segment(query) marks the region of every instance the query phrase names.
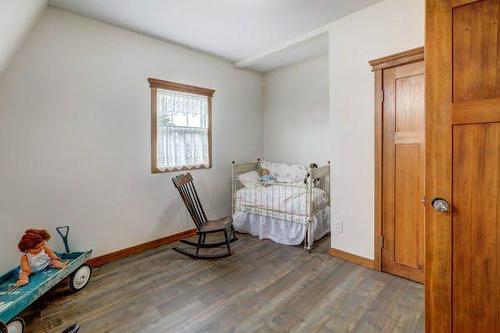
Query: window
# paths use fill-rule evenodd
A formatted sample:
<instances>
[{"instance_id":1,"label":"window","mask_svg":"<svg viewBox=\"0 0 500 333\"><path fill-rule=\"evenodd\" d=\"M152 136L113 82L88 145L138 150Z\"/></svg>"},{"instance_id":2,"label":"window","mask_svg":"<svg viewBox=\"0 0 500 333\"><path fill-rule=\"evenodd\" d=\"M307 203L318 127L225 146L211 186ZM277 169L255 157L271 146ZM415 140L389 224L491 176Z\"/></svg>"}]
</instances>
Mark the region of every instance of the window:
<instances>
[{"instance_id":1,"label":"window","mask_svg":"<svg viewBox=\"0 0 500 333\"><path fill-rule=\"evenodd\" d=\"M214 90L149 78L151 90L151 107L152 111L151 128L151 151L152 173L158 173L185 170L211 168L211 106Z\"/></svg>"}]
</instances>

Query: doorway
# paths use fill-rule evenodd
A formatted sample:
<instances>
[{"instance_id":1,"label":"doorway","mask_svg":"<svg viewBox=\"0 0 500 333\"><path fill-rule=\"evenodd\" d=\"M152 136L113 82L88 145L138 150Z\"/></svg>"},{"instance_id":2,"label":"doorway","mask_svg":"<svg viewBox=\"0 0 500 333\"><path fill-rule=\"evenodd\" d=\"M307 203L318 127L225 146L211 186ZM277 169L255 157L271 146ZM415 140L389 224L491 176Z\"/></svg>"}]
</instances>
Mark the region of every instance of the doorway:
<instances>
[{"instance_id":1,"label":"doorway","mask_svg":"<svg viewBox=\"0 0 500 333\"><path fill-rule=\"evenodd\" d=\"M375 269L423 283L425 255L424 248L425 208L424 189L425 177L425 86L423 48L419 48L380 59L370 62L375 72L376 84L376 144L375 148L376 158L376 172L375 253Z\"/></svg>"}]
</instances>

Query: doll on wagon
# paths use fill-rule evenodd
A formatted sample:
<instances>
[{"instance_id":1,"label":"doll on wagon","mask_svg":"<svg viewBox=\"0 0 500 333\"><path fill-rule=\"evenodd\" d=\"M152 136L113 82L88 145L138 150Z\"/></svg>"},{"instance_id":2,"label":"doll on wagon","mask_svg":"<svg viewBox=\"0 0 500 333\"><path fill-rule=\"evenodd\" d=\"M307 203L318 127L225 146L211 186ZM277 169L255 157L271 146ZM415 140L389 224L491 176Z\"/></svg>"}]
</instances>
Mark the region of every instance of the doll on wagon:
<instances>
[{"instance_id":1,"label":"doll on wagon","mask_svg":"<svg viewBox=\"0 0 500 333\"><path fill-rule=\"evenodd\" d=\"M18 245L19 250L24 253L21 258L20 264L19 277L17 282L17 286L23 286L29 283L29 276L34 273L42 271L48 267L53 268L60 269L65 267L65 265L55 253L47 246L46 242L50 239L50 235L46 230L28 229L22 237Z\"/></svg>"}]
</instances>

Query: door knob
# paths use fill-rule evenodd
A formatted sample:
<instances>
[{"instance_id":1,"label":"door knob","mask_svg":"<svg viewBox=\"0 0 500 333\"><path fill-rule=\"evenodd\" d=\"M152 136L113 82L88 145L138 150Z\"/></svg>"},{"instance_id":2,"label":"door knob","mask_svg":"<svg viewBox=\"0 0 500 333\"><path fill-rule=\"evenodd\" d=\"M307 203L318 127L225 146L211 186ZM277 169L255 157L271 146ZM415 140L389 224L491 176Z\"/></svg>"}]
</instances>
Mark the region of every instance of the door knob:
<instances>
[{"instance_id":1,"label":"door knob","mask_svg":"<svg viewBox=\"0 0 500 333\"><path fill-rule=\"evenodd\" d=\"M448 212L449 210L449 206L448 202L444 199L440 198L434 198L432 201L432 206L436 212Z\"/></svg>"}]
</instances>

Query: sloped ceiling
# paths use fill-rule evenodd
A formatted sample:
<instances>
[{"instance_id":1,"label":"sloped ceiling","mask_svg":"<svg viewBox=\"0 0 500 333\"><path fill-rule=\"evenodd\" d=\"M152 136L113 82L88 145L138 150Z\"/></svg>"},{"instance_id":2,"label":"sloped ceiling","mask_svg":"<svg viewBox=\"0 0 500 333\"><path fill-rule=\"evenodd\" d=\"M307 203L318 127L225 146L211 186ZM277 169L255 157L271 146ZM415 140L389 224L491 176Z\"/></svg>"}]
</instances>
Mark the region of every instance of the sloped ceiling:
<instances>
[{"instance_id":1,"label":"sloped ceiling","mask_svg":"<svg viewBox=\"0 0 500 333\"><path fill-rule=\"evenodd\" d=\"M120 27L179 44L239 63L238 67L252 67L250 66L241 66L242 60L252 59L303 34L377 2L381 0L139 0L49 0L50 5ZM275 64L279 57L275 58L271 63ZM268 68L268 65L258 66Z\"/></svg>"},{"instance_id":2,"label":"sloped ceiling","mask_svg":"<svg viewBox=\"0 0 500 333\"><path fill-rule=\"evenodd\" d=\"M117 26L189 47L233 61L236 67L266 71L316 55L328 50L328 42L324 34L316 34L307 38L303 38L334 20L382 0L189 0L12 0L0 0L0 75L42 11L46 8L47 4L64 9Z\"/></svg>"},{"instance_id":3,"label":"sloped ceiling","mask_svg":"<svg viewBox=\"0 0 500 333\"><path fill-rule=\"evenodd\" d=\"M0 74L2 73L11 58L32 27L38 17L47 5L47 0L0 0Z\"/></svg>"}]
</instances>

